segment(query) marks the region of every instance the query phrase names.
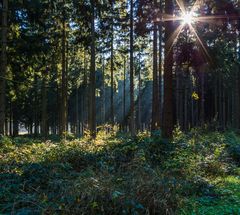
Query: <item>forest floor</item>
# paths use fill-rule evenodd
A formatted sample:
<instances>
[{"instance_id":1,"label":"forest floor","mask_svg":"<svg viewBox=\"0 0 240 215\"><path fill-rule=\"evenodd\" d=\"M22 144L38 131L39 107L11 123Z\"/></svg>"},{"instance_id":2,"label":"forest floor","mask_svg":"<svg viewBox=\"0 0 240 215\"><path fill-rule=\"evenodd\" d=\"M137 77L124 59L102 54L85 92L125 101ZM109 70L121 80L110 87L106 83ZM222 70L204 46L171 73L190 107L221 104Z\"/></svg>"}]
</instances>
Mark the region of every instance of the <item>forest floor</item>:
<instances>
[{"instance_id":1,"label":"forest floor","mask_svg":"<svg viewBox=\"0 0 240 215\"><path fill-rule=\"evenodd\" d=\"M220 215L227 214L240 214L240 138L235 132L218 133L199 129L194 129L186 135L177 129L174 134L173 140L169 141L161 139L157 134L152 138L146 133L139 134L136 138L132 139L126 135L118 133L106 134L101 131L96 140L92 141L88 138L78 139L70 138L66 141L51 140L47 141L25 137L10 138L2 137L0 141L0 214L16 214L20 215L35 214L201 214L216 214Z\"/></svg>"}]
</instances>

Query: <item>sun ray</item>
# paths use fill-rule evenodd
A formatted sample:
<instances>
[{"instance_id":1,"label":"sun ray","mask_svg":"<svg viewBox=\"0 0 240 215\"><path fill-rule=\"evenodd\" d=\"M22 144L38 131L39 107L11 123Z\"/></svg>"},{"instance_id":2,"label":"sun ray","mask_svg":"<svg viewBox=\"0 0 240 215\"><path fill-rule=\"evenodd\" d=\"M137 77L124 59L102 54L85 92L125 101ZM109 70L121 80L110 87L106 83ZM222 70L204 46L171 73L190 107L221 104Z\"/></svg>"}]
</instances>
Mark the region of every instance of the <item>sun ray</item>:
<instances>
[{"instance_id":1,"label":"sun ray","mask_svg":"<svg viewBox=\"0 0 240 215\"><path fill-rule=\"evenodd\" d=\"M215 20L219 20L219 19L223 20L232 19L238 19L240 16L238 15L212 15L208 16L201 16L197 17L197 21L203 22L207 22L213 20L213 21Z\"/></svg>"},{"instance_id":2,"label":"sun ray","mask_svg":"<svg viewBox=\"0 0 240 215\"><path fill-rule=\"evenodd\" d=\"M166 56L167 58L169 54L178 38L184 26L184 24L179 25L178 27L173 33L169 39L166 43L166 46L169 46L168 51L166 54Z\"/></svg>"},{"instance_id":3,"label":"sun ray","mask_svg":"<svg viewBox=\"0 0 240 215\"><path fill-rule=\"evenodd\" d=\"M163 14L162 16L162 20L163 22L172 21L177 21L182 19L178 16L174 16L169 14Z\"/></svg>"},{"instance_id":4,"label":"sun ray","mask_svg":"<svg viewBox=\"0 0 240 215\"><path fill-rule=\"evenodd\" d=\"M201 39L196 31L193 27L192 25L189 25L190 30L191 30L197 39L198 42L203 50L203 51L206 56L208 61L209 59L210 63L212 61L211 57L208 52L207 49Z\"/></svg>"},{"instance_id":5,"label":"sun ray","mask_svg":"<svg viewBox=\"0 0 240 215\"><path fill-rule=\"evenodd\" d=\"M184 4L182 0L176 0L176 2L180 9L182 13L186 13L185 5Z\"/></svg>"}]
</instances>

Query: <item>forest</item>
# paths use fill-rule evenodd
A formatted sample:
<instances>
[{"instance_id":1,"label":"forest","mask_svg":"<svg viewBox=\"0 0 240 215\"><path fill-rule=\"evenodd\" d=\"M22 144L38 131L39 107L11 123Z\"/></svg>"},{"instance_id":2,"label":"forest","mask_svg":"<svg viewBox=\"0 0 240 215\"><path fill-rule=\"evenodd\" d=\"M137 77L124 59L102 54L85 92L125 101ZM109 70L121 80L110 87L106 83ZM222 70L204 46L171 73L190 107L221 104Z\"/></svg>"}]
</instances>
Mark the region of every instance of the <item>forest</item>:
<instances>
[{"instance_id":1,"label":"forest","mask_svg":"<svg viewBox=\"0 0 240 215\"><path fill-rule=\"evenodd\" d=\"M0 0L0 167L0 214L22 215L49 214L87 214L180 215L240 215L240 0Z\"/></svg>"}]
</instances>

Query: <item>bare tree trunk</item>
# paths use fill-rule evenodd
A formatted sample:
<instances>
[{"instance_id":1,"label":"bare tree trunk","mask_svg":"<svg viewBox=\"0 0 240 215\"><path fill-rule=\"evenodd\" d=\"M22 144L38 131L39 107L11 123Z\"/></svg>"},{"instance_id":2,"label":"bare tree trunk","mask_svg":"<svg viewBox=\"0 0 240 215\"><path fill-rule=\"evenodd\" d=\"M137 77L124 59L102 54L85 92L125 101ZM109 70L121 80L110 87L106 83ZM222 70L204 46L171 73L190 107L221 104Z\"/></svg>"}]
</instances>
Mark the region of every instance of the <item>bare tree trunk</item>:
<instances>
[{"instance_id":1,"label":"bare tree trunk","mask_svg":"<svg viewBox=\"0 0 240 215\"><path fill-rule=\"evenodd\" d=\"M5 119L5 134L6 136L9 135L9 121L7 117Z\"/></svg>"},{"instance_id":2,"label":"bare tree trunk","mask_svg":"<svg viewBox=\"0 0 240 215\"><path fill-rule=\"evenodd\" d=\"M19 116L18 109L18 105L17 101L14 101L13 104L13 136L18 136L19 134L19 125L18 114Z\"/></svg>"},{"instance_id":3,"label":"bare tree trunk","mask_svg":"<svg viewBox=\"0 0 240 215\"><path fill-rule=\"evenodd\" d=\"M162 107L162 96L163 98L162 93L162 65L163 67L162 60L162 53L163 49L162 45L163 37L163 27L161 22L159 25L159 115L160 113L159 120L159 125L161 128L162 120L162 112L163 114ZM162 6L162 0L160 0L160 12L162 13L163 9L162 11L163 4Z\"/></svg>"},{"instance_id":4,"label":"bare tree trunk","mask_svg":"<svg viewBox=\"0 0 240 215\"><path fill-rule=\"evenodd\" d=\"M41 119L41 133L44 138L45 139L46 139L48 134L47 123L47 95L46 84L47 78L48 68L46 68L46 72L45 70L42 75L43 75L42 90L42 100L41 104L42 106L41 110L42 108Z\"/></svg>"},{"instance_id":5,"label":"bare tree trunk","mask_svg":"<svg viewBox=\"0 0 240 215\"><path fill-rule=\"evenodd\" d=\"M75 129L75 133L77 137L79 137L80 131L79 122L80 124L79 119L79 89L77 85L76 90L76 102L75 100L76 104L76 114L75 118L76 116L75 123L76 121Z\"/></svg>"},{"instance_id":6,"label":"bare tree trunk","mask_svg":"<svg viewBox=\"0 0 240 215\"><path fill-rule=\"evenodd\" d=\"M141 130L141 120L142 122L141 117L141 70L140 66L139 66L138 77L138 125L137 127L140 132ZM139 60L139 65L140 65L140 58Z\"/></svg>"},{"instance_id":7,"label":"bare tree trunk","mask_svg":"<svg viewBox=\"0 0 240 215\"><path fill-rule=\"evenodd\" d=\"M112 19L111 29L112 27L111 32L112 30L111 39L111 89L110 106L110 121L113 128L114 124L114 80L113 76L114 64L113 59L114 61L113 56L114 58L113 54L114 50L113 51L114 36L114 32L113 21ZM112 9L113 7L113 0L112 2Z\"/></svg>"},{"instance_id":8,"label":"bare tree trunk","mask_svg":"<svg viewBox=\"0 0 240 215\"><path fill-rule=\"evenodd\" d=\"M13 112L12 101L10 101L10 115L9 124L10 122L9 129L9 135L12 136L13 134Z\"/></svg>"},{"instance_id":9,"label":"bare tree trunk","mask_svg":"<svg viewBox=\"0 0 240 215\"><path fill-rule=\"evenodd\" d=\"M226 100L225 87L223 87L222 98L222 110L223 114L222 112L223 116L223 128L225 131L226 127Z\"/></svg>"},{"instance_id":10,"label":"bare tree trunk","mask_svg":"<svg viewBox=\"0 0 240 215\"><path fill-rule=\"evenodd\" d=\"M219 113L218 112L218 103L217 105L218 101L218 80L216 79L218 79L215 75L214 88L214 120L217 120L218 118Z\"/></svg>"},{"instance_id":11,"label":"bare tree trunk","mask_svg":"<svg viewBox=\"0 0 240 215\"><path fill-rule=\"evenodd\" d=\"M188 128L188 70L184 75L184 129L187 130Z\"/></svg>"},{"instance_id":12,"label":"bare tree trunk","mask_svg":"<svg viewBox=\"0 0 240 215\"><path fill-rule=\"evenodd\" d=\"M160 126L159 117L160 117L159 104L159 88L158 63L158 55L157 57L158 52L157 47L158 39L157 30L157 26L156 22L154 22L153 31L153 79L152 98L152 115L151 130L152 132L158 130L159 130ZM156 0L154 2L155 6L156 4Z\"/></svg>"},{"instance_id":13,"label":"bare tree trunk","mask_svg":"<svg viewBox=\"0 0 240 215\"><path fill-rule=\"evenodd\" d=\"M180 90L179 95L179 120L181 129L184 129L184 89L183 85L184 83L183 76L183 72L182 69L179 73L179 92Z\"/></svg>"},{"instance_id":14,"label":"bare tree trunk","mask_svg":"<svg viewBox=\"0 0 240 215\"><path fill-rule=\"evenodd\" d=\"M105 65L104 58L103 56L102 69L102 123L105 123L105 119L106 121L105 116Z\"/></svg>"},{"instance_id":15,"label":"bare tree trunk","mask_svg":"<svg viewBox=\"0 0 240 215\"><path fill-rule=\"evenodd\" d=\"M91 137L94 138L96 137L96 102L95 93L96 89L95 78L95 0L91 0L91 58L90 77L90 123L89 121L90 127Z\"/></svg>"},{"instance_id":16,"label":"bare tree trunk","mask_svg":"<svg viewBox=\"0 0 240 215\"><path fill-rule=\"evenodd\" d=\"M234 116L234 126L235 128L239 128L239 116L240 118L239 109L239 105L240 101L239 98L239 71L236 71L235 84L235 99L234 97L235 101L235 108L233 109L235 109L234 113L235 111Z\"/></svg>"},{"instance_id":17,"label":"bare tree trunk","mask_svg":"<svg viewBox=\"0 0 240 215\"><path fill-rule=\"evenodd\" d=\"M65 13L65 9L63 9L62 26L62 75L61 98L61 116L60 131L60 135L65 138L66 134L67 116L67 89L66 70L66 28ZM64 2L64 7L65 5L65 0Z\"/></svg>"},{"instance_id":18,"label":"bare tree trunk","mask_svg":"<svg viewBox=\"0 0 240 215\"><path fill-rule=\"evenodd\" d=\"M173 78L172 70L173 60L173 51L171 47L172 40L171 42L170 39L172 32L174 32L173 22L171 22L171 21L166 23L165 30L165 51L166 57L165 55L164 72L164 98L163 119L163 136L168 138L172 136L173 126L173 82L172 84ZM171 0L166 0L165 5L165 12L170 15L174 14L173 13L174 8L173 1Z\"/></svg>"},{"instance_id":19,"label":"bare tree trunk","mask_svg":"<svg viewBox=\"0 0 240 215\"><path fill-rule=\"evenodd\" d=\"M124 79L123 94L123 127L125 130L125 124L126 110L126 59L124 56Z\"/></svg>"},{"instance_id":20,"label":"bare tree trunk","mask_svg":"<svg viewBox=\"0 0 240 215\"><path fill-rule=\"evenodd\" d=\"M4 131L5 115L5 106L6 100L5 102L6 88L6 83L5 79L7 67L7 29L8 21L7 23L8 17L8 0L3 0L2 5L2 18L1 16L2 21L1 46L2 47L1 50L0 77L0 135L4 135Z\"/></svg>"},{"instance_id":21,"label":"bare tree trunk","mask_svg":"<svg viewBox=\"0 0 240 215\"><path fill-rule=\"evenodd\" d=\"M201 126L205 125L204 124L205 114L205 71L201 68L200 72L201 84L201 104L200 111L201 109L200 116Z\"/></svg>"},{"instance_id":22,"label":"bare tree trunk","mask_svg":"<svg viewBox=\"0 0 240 215\"><path fill-rule=\"evenodd\" d=\"M84 74L83 87L84 93L83 91L82 106L82 123L84 124L88 124L89 122L89 114L90 110L89 103L89 88L88 84L89 84L87 72L87 52L88 51L84 50ZM84 130L84 125L83 128Z\"/></svg>"},{"instance_id":23,"label":"bare tree trunk","mask_svg":"<svg viewBox=\"0 0 240 215\"><path fill-rule=\"evenodd\" d=\"M133 0L130 0L130 131L132 136L135 136L135 113L134 102L134 76L133 59L133 53L134 49L133 44L133 9Z\"/></svg>"},{"instance_id":24,"label":"bare tree trunk","mask_svg":"<svg viewBox=\"0 0 240 215\"><path fill-rule=\"evenodd\" d=\"M69 131L68 126L69 128L68 119L68 92L67 94L68 88L68 67L69 61L68 63L69 53L69 43L66 39L66 63L65 78L65 93L64 91L65 97L65 115L66 127L66 131L67 133ZM66 37L68 38L67 34Z\"/></svg>"}]
</instances>

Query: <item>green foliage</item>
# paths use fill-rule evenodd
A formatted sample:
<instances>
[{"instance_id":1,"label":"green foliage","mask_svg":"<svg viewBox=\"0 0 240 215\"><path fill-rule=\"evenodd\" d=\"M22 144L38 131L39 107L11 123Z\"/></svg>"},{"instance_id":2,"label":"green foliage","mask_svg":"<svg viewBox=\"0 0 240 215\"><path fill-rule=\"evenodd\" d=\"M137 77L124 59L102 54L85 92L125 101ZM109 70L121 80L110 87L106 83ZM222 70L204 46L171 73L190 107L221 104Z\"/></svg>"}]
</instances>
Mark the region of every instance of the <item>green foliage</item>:
<instances>
[{"instance_id":1,"label":"green foliage","mask_svg":"<svg viewBox=\"0 0 240 215\"><path fill-rule=\"evenodd\" d=\"M239 172L237 156L232 148L239 146L238 136L233 133L222 134L217 132L207 133L196 128L187 134L182 133L178 127L174 133L172 142L164 140L157 134L150 137L148 133L142 133L133 139L127 136L116 133L106 134L102 131L94 141L87 138L58 142L34 140L26 137L12 139L5 137L1 137L0 160L0 214L7 214L111 214L224 214L238 214L240 193L239 187Z\"/></svg>"}]
</instances>

